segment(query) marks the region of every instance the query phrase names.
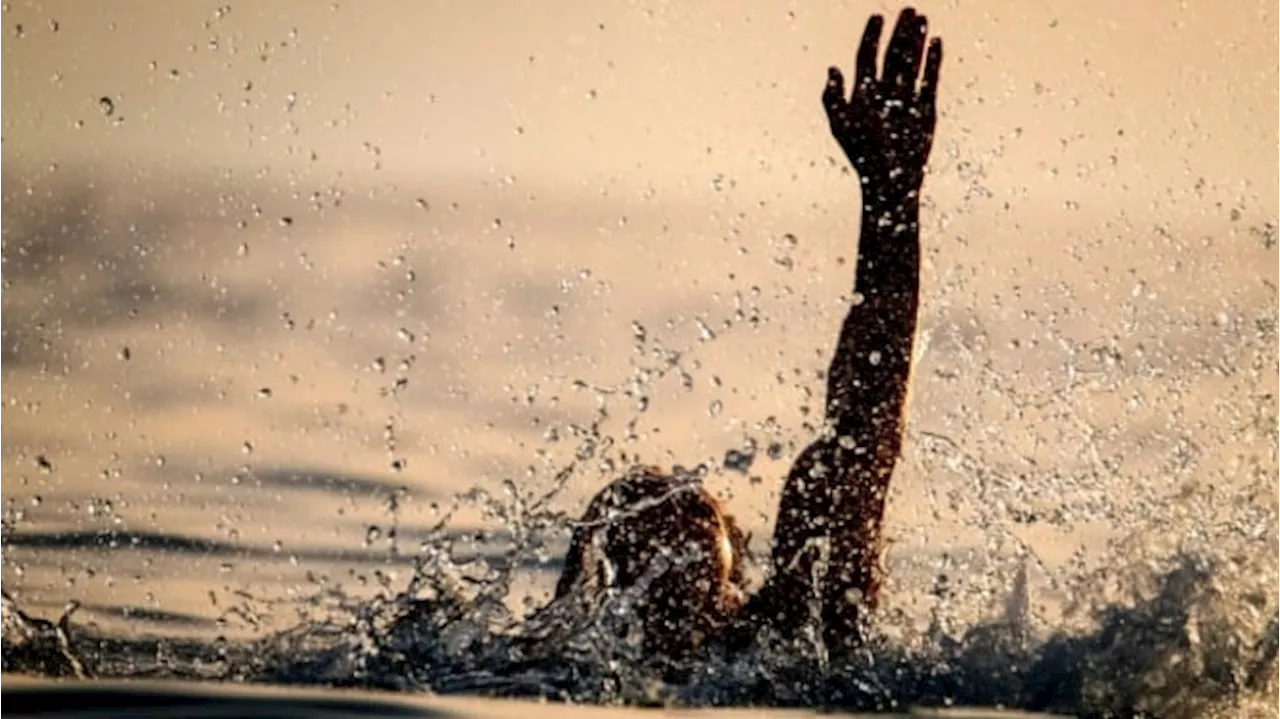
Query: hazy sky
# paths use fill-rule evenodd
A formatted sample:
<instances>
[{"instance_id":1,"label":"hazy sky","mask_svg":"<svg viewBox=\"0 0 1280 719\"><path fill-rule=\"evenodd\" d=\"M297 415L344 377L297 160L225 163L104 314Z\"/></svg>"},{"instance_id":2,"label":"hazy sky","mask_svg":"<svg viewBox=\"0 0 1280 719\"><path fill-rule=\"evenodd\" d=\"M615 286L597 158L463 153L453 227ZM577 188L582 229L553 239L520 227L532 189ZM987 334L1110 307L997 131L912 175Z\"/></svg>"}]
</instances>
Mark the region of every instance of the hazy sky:
<instances>
[{"instance_id":1,"label":"hazy sky","mask_svg":"<svg viewBox=\"0 0 1280 719\"><path fill-rule=\"evenodd\" d=\"M868 12L898 10L882 3L630 3L282 2L256 3L92 2L8 2L3 18L3 159L45 162L50 159L264 168L320 179L337 173L405 181L512 175L526 183L594 192L603 187L678 193L721 176L760 196L799 202L794 179L834 153L817 99L828 63L848 65ZM1242 206L1254 220L1276 217L1277 38L1274 1L1132 3L987 1L920 4L946 45L939 144L928 189L942 205L958 203L975 182L1011 202L1060 211L1065 200L1188 211L1208 198Z\"/></svg>"}]
</instances>

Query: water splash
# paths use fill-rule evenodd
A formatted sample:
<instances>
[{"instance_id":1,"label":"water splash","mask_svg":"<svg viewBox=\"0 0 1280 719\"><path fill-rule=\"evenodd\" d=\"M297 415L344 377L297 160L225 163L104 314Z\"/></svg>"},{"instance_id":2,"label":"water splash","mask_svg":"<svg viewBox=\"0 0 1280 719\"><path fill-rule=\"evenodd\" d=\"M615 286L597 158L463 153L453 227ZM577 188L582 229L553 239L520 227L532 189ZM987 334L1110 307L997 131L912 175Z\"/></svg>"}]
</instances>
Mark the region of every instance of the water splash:
<instances>
[{"instance_id":1,"label":"water splash","mask_svg":"<svg viewBox=\"0 0 1280 719\"><path fill-rule=\"evenodd\" d=\"M478 556L452 536L449 511L414 549L402 547L395 531L399 493L387 499L391 522L369 526L364 540L413 557L413 571L403 586L384 581L372 599L325 586L307 596L275 601L247 594L232 611L248 618L271 612L283 601L306 616L292 628L247 641L154 638L105 634L75 623L74 604L56 622L30 616L5 597L3 670L60 676L139 677L330 685L502 696L538 696L576 702L690 706L760 704L886 709L915 705L991 705L1099 716L1274 716L1277 692L1277 510L1274 500L1274 406L1260 410L1270 442L1256 477L1240 476L1230 492L1209 492L1220 475L1205 476L1202 491L1183 483L1171 493L1142 484L1138 503L1100 494L1098 477L1127 482L1120 458L1107 456L1103 433L1084 426L1090 463L1073 476L1059 471L1033 482L987 459L998 451L963 451L959 443L929 429L915 431L913 457L929 473L946 471L965 478L952 505L1014 550L947 556L946 574L974 579L964 591L940 590L927 626L917 627L918 616L887 612L875 619L872 641L846 664L833 665L816 638L790 644L764 632L749 648L733 654L715 647L683 661L645 655L632 608L646 582L587 607L571 595L522 618L508 607L517 566L554 555L572 520L558 509L563 488L578 474L590 484L633 463L638 420L650 403L655 382L671 376L685 393L694 387L692 348L670 349L650 329L636 323L634 375L612 387L564 377L550 379L596 395L596 412L589 421L548 430L547 442L574 442L568 461L531 495L507 480L496 493L477 487L458 497L454 507L476 506L505 529L503 552ZM1048 626L1034 612L1037 598L1027 573L1038 561L1007 527L1022 518L1057 526L1084 518L1132 528L1091 571L1073 566L1052 580L1053 589L1069 597L1062 617ZM999 372L966 358L977 383L1048 426L1071 420L1069 391L1057 386L1007 389ZM722 463L731 472L747 473L759 447L773 461L788 452L786 434L763 425ZM714 326L695 318L699 344L726 336L734 323L756 326L761 314L753 302L738 302L732 319ZM1274 325L1259 337L1239 343L1274 363ZM1118 371L1100 369L1092 378L1115 395ZM395 416L384 426L388 454L398 453ZM1239 427L1225 426L1201 441L1226 444ZM1194 471L1194 462L1180 460L1170 474L1180 479ZM393 396L413 364L405 360L389 393ZM1151 367L1151 384L1171 382L1160 366ZM20 518L12 507L5 515L4 536Z\"/></svg>"},{"instance_id":2,"label":"water splash","mask_svg":"<svg viewBox=\"0 0 1280 719\"><path fill-rule=\"evenodd\" d=\"M700 706L736 704L833 705L871 711L915 705L994 705L1089 715L1204 716L1274 708L1276 689L1276 558L1258 546L1238 541L1186 547L1161 558L1128 559L1076 581L1078 602L1063 625L1048 633L1034 624L1025 569L1017 574L996 614L955 632L936 622L922 632L890 631L891 618L881 617L878 637L846 665L831 665L815 643L787 644L766 632L748 650L733 654L714 648L682 662L643 655L631 607L646 582L589 609L570 595L522 620L506 609L511 570L459 559L441 531L422 543L411 579L403 589L360 602L330 590L307 599L310 618L291 629L246 643L105 636L72 623L74 605L57 623L28 616L6 596L3 670L65 676L138 677L330 685L506 696L538 696L578 702ZM554 491L538 502L482 499L504 509L513 531L508 557L538 551L547 529L566 521L549 509Z\"/></svg>"}]
</instances>

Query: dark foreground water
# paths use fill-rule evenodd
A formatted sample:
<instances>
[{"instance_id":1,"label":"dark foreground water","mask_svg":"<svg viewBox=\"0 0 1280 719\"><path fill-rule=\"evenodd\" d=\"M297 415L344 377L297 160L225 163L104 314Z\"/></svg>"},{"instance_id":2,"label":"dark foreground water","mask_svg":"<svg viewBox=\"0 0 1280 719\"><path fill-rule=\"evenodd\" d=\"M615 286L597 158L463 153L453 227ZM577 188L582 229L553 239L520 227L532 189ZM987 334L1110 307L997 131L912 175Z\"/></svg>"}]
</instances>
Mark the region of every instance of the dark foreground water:
<instances>
[{"instance_id":1,"label":"dark foreground water","mask_svg":"<svg viewBox=\"0 0 1280 719\"><path fill-rule=\"evenodd\" d=\"M409 585L367 601L325 591L306 601L314 618L289 630L246 642L105 635L75 624L75 606L57 622L29 616L5 595L4 671L63 677L172 679L359 688L508 697L538 697L575 703L704 706L746 705L831 706L863 711L901 710L913 706L995 706L1093 716L1266 716L1275 714L1277 637L1274 566L1259 544L1218 539L1212 552L1184 552L1139 560L1081 580L1074 594L1082 603L1076 625L1047 631L1032 626L1024 572L985 620L959 629L934 625L913 634L883 617L881 637L850 665L832 665L817 644L785 646L766 636L746 652L731 656L714 650L679 664L641 654L626 606L635 598L620 592L595 612L565 603L517 620L504 603L510 577L505 571L455 562L449 545L424 543ZM535 548L512 546L512 557Z\"/></svg>"}]
</instances>

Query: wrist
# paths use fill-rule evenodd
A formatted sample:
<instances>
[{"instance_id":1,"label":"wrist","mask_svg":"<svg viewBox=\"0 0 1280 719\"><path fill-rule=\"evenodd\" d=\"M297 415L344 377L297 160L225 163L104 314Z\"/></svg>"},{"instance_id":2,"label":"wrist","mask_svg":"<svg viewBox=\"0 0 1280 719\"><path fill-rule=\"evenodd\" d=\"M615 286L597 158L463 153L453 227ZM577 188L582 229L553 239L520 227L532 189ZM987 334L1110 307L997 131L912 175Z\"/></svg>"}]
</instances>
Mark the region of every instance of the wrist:
<instances>
[{"instance_id":1,"label":"wrist","mask_svg":"<svg viewBox=\"0 0 1280 719\"><path fill-rule=\"evenodd\" d=\"M920 201L919 188L906 188L883 184L862 182L862 215L864 223L871 221L881 225L885 222L900 223L918 221Z\"/></svg>"}]
</instances>

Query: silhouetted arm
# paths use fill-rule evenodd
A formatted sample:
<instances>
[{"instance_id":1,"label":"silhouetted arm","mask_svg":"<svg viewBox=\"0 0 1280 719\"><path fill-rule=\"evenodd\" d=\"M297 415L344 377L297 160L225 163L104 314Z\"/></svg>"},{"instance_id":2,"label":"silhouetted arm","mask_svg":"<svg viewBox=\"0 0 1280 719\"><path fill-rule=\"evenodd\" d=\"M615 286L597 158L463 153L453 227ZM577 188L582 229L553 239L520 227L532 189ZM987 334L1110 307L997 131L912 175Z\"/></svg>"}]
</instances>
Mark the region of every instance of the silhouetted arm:
<instances>
[{"instance_id":1,"label":"silhouetted arm","mask_svg":"<svg viewBox=\"0 0 1280 719\"><path fill-rule=\"evenodd\" d=\"M867 24L859 51L852 95L846 100L842 74L831 67L823 98L833 134L860 177L862 196L861 224L854 301L843 324L829 371L825 433L797 458L783 490L774 539L774 575L754 607L758 619L769 622L786 634L793 632L818 608L828 649L839 651L862 643L862 612L876 604L880 583L881 530L888 484L900 452L919 295L919 193L933 137L936 88L942 53L941 40L934 39L925 55L926 20L909 8L900 14L881 74L875 68L883 18L874 15ZM916 91L923 59L923 82Z\"/></svg>"}]
</instances>

